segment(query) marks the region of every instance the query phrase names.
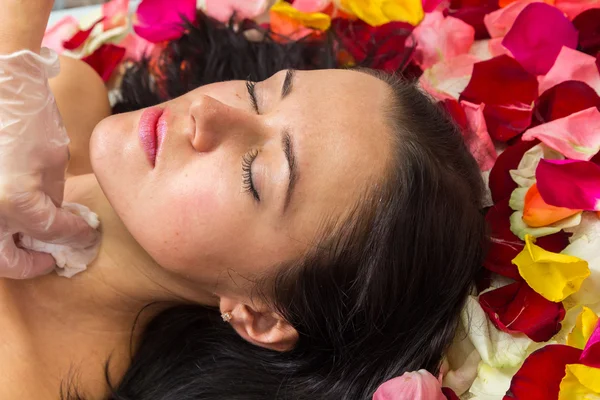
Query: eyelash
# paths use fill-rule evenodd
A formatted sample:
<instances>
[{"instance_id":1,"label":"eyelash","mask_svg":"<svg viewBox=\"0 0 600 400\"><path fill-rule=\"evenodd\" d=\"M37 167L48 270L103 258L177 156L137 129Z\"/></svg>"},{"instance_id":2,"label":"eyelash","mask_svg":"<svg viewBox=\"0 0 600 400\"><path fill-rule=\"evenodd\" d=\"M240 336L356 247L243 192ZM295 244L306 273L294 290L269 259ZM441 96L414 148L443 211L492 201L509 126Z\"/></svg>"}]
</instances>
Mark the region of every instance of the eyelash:
<instances>
[{"instance_id":1,"label":"eyelash","mask_svg":"<svg viewBox=\"0 0 600 400\"><path fill-rule=\"evenodd\" d=\"M247 80L246 83L246 87L249 94L250 98L253 108L257 114L260 114L255 90L256 82L251 81Z\"/></svg>"},{"instance_id":2,"label":"eyelash","mask_svg":"<svg viewBox=\"0 0 600 400\"><path fill-rule=\"evenodd\" d=\"M257 150L251 150L249 153L245 154L242 160L243 182L243 186L245 191L251 193L254 198L258 201L260 201L259 195L255 187L252 179L251 170L252 164L258 155L259 151Z\"/></svg>"}]
</instances>

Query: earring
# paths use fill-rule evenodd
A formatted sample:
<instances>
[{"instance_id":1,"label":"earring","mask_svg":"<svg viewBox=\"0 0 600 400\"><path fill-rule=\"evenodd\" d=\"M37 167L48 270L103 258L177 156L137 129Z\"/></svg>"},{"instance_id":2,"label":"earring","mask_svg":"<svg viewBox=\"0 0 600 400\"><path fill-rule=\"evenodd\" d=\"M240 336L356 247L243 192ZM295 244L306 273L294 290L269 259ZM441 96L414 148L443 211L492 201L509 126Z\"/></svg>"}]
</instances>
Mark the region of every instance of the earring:
<instances>
[{"instance_id":1,"label":"earring","mask_svg":"<svg viewBox=\"0 0 600 400\"><path fill-rule=\"evenodd\" d=\"M229 312L224 312L226 313L222 313L221 316L224 322L229 322L233 317L231 313Z\"/></svg>"}]
</instances>

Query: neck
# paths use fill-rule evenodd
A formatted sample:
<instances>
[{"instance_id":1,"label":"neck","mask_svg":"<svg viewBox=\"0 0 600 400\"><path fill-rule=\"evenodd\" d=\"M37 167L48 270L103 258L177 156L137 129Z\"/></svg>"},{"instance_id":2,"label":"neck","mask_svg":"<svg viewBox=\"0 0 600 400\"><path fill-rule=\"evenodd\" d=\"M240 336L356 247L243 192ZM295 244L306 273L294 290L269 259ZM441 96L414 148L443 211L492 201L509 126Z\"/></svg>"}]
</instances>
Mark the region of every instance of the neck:
<instances>
[{"instance_id":1,"label":"neck","mask_svg":"<svg viewBox=\"0 0 600 400\"><path fill-rule=\"evenodd\" d=\"M111 355L111 382L118 382L128 365L130 352L129 345L132 338L134 346L146 323L160 311L175 303L191 302L217 306L216 297L209 292L201 291L184 280L161 268L139 245L129 233L108 202L93 175L85 175L68 179L65 190L65 201L84 204L99 215L103 238L98 256L88 269L70 279L58 276L54 273L33 280L23 281L3 281L2 287L10 297L14 307L18 310L19 322L28 334L28 344L39 358L38 363L48 366L47 374L54 375L58 382L67 378L69 371L76 372L78 386L84 388L87 394L104 395L106 388L103 376L103 364ZM142 308L151 303L157 303L141 313ZM134 330L134 320L140 315Z\"/></svg>"}]
</instances>

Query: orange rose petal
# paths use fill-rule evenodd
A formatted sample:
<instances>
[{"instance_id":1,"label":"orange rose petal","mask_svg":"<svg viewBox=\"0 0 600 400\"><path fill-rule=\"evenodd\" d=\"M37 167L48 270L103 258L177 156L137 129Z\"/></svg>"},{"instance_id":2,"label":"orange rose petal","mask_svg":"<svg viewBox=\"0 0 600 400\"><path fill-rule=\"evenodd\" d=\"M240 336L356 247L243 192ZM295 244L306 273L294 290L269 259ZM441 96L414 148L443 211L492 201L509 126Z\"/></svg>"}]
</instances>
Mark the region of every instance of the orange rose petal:
<instances>
[{"instance_id":1,"label":"orange rose petal","mask_svg":"<svg viewBox=\"0 0 600 400\"><path fill-rule=\"evenodd\" d=\"M528 191L525 197L525 203L523 213L523 221L531 227L541 227L549 225L581 212L583 210L576 210L562 207L558 207L547 204L542 198L535 183Z\"/></svg>"}]
</instances>

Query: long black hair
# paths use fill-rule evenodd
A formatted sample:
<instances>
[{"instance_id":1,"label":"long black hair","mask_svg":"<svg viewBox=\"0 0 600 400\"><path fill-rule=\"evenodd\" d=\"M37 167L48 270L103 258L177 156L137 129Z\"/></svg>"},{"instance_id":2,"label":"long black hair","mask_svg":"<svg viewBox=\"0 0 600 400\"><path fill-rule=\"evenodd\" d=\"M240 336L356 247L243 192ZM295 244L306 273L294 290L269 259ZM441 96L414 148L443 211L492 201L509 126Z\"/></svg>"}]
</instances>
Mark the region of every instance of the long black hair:
<instances>
[{"instance_id":1,"label":"long black hair","mask_svg":"<svg viewBox=\"0 0 600 400\"><path fill-rule=\"evenodd\" d=\"M380 384L406 371L426 369L436 375L444 352L455 333L460 311L484 256L486 229L480 209L483 186L476 163L464 145L460 133L444 112L414 85L395 76L363 69L389 84L391 94L386 117L395 134L391 143L393 156L385 175L371 186L346 219L337 222L321 242L297 260L288 260L277 267L270 278L258 283L257 292L299 332L299 339L292 351L278 352L251 345L220 319L219 311L195 304L178 304L159 313L146 327L125 374L117 383L108 377L108 361L105 369L110 391L109 400L164 400L369 399ZM185 36L169 44L157 65L144 61L129 69L123 81L121 101L114 107L117 112L145 107L182 94L202 84L229 79L263 79L284 68L337 68L335 53L340 43L331 38L318 42L307 41L282 43L267 32L261 41L249 41L243 33L200 15L198 24L188 26ZM81 398L67 390L69 398Z\"/></svg>"}]
</instances>

